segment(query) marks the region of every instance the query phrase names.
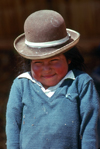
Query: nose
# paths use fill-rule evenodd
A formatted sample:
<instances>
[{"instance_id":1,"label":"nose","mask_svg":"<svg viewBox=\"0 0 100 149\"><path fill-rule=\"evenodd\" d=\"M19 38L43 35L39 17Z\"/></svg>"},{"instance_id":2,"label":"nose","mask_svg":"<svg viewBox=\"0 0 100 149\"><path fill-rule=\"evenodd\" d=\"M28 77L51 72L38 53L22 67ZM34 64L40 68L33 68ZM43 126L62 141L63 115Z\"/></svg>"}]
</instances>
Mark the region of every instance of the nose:
<instances>
[{"instance_id":1,"label":"nose","mask_svg":"<svg viewBox=\"0 0 100 149\"><path fill-rule=\"evenodd\" d=\"M47 72L48 72L52 69L51 68L49 64L44 64L43 66L43 70Z\"/></svg>"}]
</instances>

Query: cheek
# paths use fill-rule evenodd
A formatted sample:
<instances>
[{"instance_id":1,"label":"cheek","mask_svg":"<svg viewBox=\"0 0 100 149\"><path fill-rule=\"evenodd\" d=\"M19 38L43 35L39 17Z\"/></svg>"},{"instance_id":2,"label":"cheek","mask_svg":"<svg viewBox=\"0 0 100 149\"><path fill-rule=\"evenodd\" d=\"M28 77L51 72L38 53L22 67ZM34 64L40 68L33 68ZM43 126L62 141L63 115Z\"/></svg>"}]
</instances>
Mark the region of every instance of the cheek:
<instances>
[{"instance_id":1,"label":"cheek","mask_svg":"<svg viewBox=\"0 0 100 149\"><path fill-rule=\"evenodd\" d=\"M64 67L66 66L62 66L60 70L59 69L59 74L60 72L62 76L66 75L68 71L68 66Z\"/></svg>"},{"instance_id":2,"label":"cheek","mask_svg":"<svg viewBox=\"0 0 100 149\"><path fill-rule=\"evenodd\" d=\"M59 73L59 76L63 76L61 77L65 76L68 71L68 66L65 62L65 64L61 65L63 64L57 65L55 66L55 70L58 75Z\"/></svg>"},{"instance_id":3,"label":"cheek","mask_svg":"<svg viewBox=\"0 0 100 149\"><path fill-rule=\"evenodd\" d=\"M32 77L34 77L36 80L40 75L40 68L39 68L35 66L31 65L31 69Z\"/></svg>"}]
</instances>

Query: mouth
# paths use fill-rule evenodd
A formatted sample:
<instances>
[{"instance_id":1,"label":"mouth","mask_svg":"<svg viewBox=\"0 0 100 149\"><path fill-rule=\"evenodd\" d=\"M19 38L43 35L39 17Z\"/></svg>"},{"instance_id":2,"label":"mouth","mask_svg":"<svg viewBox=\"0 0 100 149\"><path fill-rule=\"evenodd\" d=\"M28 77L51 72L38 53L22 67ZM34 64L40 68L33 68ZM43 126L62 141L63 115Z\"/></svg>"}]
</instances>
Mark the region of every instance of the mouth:
<instances>
[{"instance_id":1,"label":"mouth","mask_svg":"<svg viewBox=\"0 0 100 149\"><path fill-rule=\"evenodd\" d=\"M57 74L52 74L54 75L47 75L41 76L44 78L51 78L55 76Z\"/></svg>"}]
</instances>

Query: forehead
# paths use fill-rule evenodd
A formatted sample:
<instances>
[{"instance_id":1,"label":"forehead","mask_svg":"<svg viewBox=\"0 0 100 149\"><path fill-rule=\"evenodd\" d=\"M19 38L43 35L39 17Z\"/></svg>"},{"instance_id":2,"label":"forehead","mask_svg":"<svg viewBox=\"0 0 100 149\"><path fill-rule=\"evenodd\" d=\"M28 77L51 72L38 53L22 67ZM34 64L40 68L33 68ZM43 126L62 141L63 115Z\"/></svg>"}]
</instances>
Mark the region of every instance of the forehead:
<instances>
[{"instance_id":1,"label":"forehead","mask_svg":"<svg viewBox=\"0 0 100 149\"><path fill-rule=\"evenodd\" d=\"M38 61L49 61L53 59L57 58L61 59L65 57L64 54L59 54L54 56L53 56L49 58L36 60L32 60L33 62Z\"/></svg>"}]
</instances>

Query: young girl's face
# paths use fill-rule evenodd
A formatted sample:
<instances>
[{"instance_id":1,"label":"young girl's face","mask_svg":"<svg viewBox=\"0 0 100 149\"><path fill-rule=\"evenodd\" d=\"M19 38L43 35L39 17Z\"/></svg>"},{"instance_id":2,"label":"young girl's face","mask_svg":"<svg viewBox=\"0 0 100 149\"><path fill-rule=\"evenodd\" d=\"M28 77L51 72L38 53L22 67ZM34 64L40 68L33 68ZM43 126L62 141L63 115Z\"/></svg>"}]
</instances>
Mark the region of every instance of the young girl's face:
<instances>
[{"instance_id":1,"label":"young girl's face","mask_svg":"<svg viewBox=\"0 0 100 149\"><path fill-rule=\"evenodd\" d=\"M57 55L53 57L44 59L36 60L32 60L31 65L31 69L32 77L33 77L43 85L46 90L49 87L54 86L59 83L62 78L67 74L68 70L68 64L72 63L71 62L71 60L66 60L65 56L62 54L58 54L60 55Z\"/></svg>"}]
</instances>

